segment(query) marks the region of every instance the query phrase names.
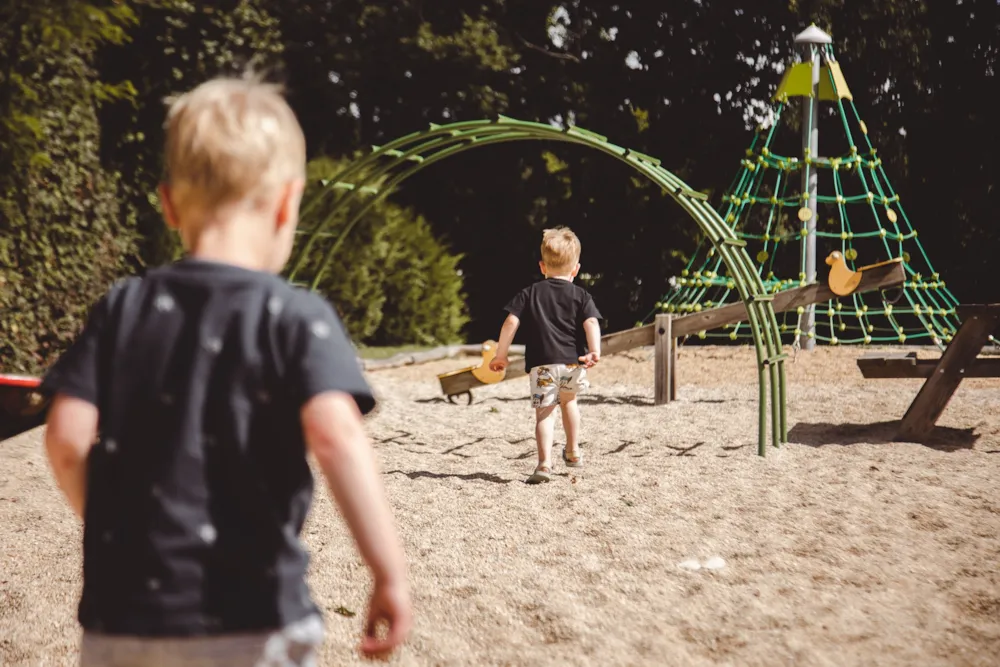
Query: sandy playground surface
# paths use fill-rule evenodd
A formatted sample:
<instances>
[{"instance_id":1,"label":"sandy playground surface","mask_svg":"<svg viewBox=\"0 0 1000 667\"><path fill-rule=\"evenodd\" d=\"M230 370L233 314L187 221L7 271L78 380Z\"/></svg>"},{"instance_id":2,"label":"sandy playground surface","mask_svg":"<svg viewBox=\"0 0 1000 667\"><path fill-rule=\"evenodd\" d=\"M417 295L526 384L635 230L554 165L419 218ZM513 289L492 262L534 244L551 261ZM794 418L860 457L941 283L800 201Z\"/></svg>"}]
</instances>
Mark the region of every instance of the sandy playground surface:
<instances>
[{"instance_id":1,"label":"sandy playground surface","mask_svg":"<svg viewBox=\"0 0 1000 667\"><path fill-rule=\"evenodd\" d=\"M392 662L412 665L1000 665L1000 380L963 382L929 444L892 443L893 428L921 384L919 380L863 381L854 363L858 349L821 349L789 365L791 444L756 457L756 385L749 348L681 349L679 401L665 407L652 406L652 360L647 350L607 359L591 374L595 387L583 403L585 468L569 471L559 463L552 483L534 487L522 483L534 465L533 427L524 379L481 390L472 407L450 405L441 398L435 375L470 363L460 359L370 374L383 403L369 423L411 564L417 620L411 642ZM78 632L74 616L80 569L78 524L54 489L35 430L0 444L0 666L75 665ZM307 542L313 554L312 586L329 624L322 665L361 664L354 652L369 581L348 534L323 491L306 526ZM724 558L722 570L684 570L680 562Z\"/></svg>"}]
</instances>

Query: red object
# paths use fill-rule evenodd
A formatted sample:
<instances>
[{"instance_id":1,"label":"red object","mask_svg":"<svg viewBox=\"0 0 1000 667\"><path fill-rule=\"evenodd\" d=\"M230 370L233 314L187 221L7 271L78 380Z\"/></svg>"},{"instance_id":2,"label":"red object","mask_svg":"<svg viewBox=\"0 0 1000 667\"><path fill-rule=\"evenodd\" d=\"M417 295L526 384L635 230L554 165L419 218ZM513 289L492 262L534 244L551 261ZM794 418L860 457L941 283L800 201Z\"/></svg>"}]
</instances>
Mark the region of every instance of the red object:
<instances>
[{"instance_id":1,"label":"red object","mask_svg":"<svg viewBox=\"0 0 1000 667\"><path fill-rule=\"evenodd\" d=\"M39 426L44 422L49 402L37 392L41 382L40 378L28 376L0 374L0 441Z\"/></svg>"},{"instance_id":2,"label":"red object","mask_svg":"<svg viewBox=\"0 0 1000 667\"><path fill-rule=\"evenodd\" d=\"M18 387L27 388L36 388L40 386L41 382L40 378L28 376L14 375L0 374L0 386Z\"/></svg>"}]
</instances>

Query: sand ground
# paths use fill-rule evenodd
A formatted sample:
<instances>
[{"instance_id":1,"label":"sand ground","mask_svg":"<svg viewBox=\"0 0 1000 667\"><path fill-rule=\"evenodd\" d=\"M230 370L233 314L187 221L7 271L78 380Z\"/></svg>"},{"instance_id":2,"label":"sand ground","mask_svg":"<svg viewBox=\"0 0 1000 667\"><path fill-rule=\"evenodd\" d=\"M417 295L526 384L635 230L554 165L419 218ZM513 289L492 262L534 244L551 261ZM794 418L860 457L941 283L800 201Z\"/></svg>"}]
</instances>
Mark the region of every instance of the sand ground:
<instances>
[{"instance_id":1,"label":"sand ground","mask_svg":"<svg viewBox=\"0 0 1000 667\"><path fill-rule=\"evenodd\" d=\"M552 483L535 487L522 483L534 465L533 423L524 379L480 390L471 407L444 402L434 374L470 363L455 360L370 374L383 403L368 422L410 561L416 616L412 640L392 662L407 665L998 665L1000 657L1000 380L971 380L961 385L928 444L893 443L893 429L920 385L920 380L863 380L854 363L858 349L820 349L789 364L791 444L756 457L756 380L750 349L702 347L681 349L679 400L667 406L652 406L652 358L646 350L607 359L592 373L594 388L581 402L584 414L584 468L569 471L559 463ZM79 634L74 611L80 584L79 527L50 480L37 429L0 444L0 666L74 665ZM354 652L368 588L367 573L325 492L321 492L306 527L306 539L313 555L311 585L329 626L322 665L361 664ZM725 560L724 569L687 571L678 563L717 556Z\"/></svg>"}]
</instances>

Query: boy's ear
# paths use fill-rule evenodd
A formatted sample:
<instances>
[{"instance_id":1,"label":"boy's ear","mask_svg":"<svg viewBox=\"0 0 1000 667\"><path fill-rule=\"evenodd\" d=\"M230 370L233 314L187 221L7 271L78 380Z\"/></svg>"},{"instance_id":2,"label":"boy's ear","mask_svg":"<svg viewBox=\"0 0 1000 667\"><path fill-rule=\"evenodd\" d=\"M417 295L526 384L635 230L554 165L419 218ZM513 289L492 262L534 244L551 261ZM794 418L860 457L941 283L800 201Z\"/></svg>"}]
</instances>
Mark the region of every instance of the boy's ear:
<instances>
[{"instance_id":1,"label":"boy's ear","mask_svg":"<svg viewBox=\"0 0 1000 667\"><path fill-rule=\"evenodd\" d=\"M542 274L545 275L546 273L546 269L545 262L543 261L539 261L539 267Z\"/></svg>"},{"instance_id":2,"label":"boy's ear","mask_svg":"<svg viewBox=\"0 0 1000 667\"><path fill-rule=\"evenodd\" d=\"M176 216L176 212L172 202L170 186L166 183L161 183L158 188L158 192L163 216L166 224L169 228L175 230L179 229L179 222Z\"/></svg>"},{"instance_id":3,"label":"boy's ear","mask_svg":"<svg viewBox=\"0 0 1000 667\"><path fill-rule=\"evenodd\" d=\"M297 180L286 183L282 190L277 213L276 224L279 229L283 227L290 222L295 223L298 219L298 213L305 184L303 180Z\"/></svg>"},{"instance_id":4,"label":"boy's ear","mask_svg":"<svg viewBox=\"0 0 1000 667\"><path fill-rule=\"evenodd\" d=\"M578 262L570 275L575 278L580 270L581 266Z\"/></svg>"}]
</instances>

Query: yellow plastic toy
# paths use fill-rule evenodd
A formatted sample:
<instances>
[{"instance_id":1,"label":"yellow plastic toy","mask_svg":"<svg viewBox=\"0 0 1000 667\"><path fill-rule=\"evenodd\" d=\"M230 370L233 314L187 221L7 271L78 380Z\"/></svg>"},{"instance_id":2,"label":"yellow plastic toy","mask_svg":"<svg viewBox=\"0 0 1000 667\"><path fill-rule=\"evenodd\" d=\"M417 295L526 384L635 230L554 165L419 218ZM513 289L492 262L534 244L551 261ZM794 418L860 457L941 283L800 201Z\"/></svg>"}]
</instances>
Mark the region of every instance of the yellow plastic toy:
<instances>
[{"instance_id":1,"label":"yellow plastic toy","mask_svg":"<svg viewBox=\"0 0 1000 667\"><path fill-rule=\"evenodd\" d=\"M831 291L840 296L846 296L852 294L857 288L861 280L864 271L877 267L902 261L901 257L858 268L857 270L853 270L848 267L842 253L834 250L824 261L831 267L828 278L828 285Z\"/></svg>"},{"instance_id":2,"label":"yellow plastic toy","mask_svg":"<svg viewBox=\"0 0 1000 667\"><path fill-rule=\"evenodd\" d=\"M482 362L480 366L469 368L474 377L485 384L492 384L502 381L506 375L506 371L492 371L489 366L492 361L496 356L498 342L490 340L483 343L482 348Z\"/></svg>"},{"instance_id":3,"label":"yellow plastic toy","mask_svg":"<svg viewBox=\"0 0 1000 667\"><path fill-rule=\"evenodd\" d=\"M482 344L482 361L480 365L468 367L438 375L438 379L442 382L442 389L446 385L445 380L454 376L470 374L479 382L483 384L493 384L502 381L506 375L506 371L492 371L489 367L490 362L495 358L497 349L497 341L489 340ZM466 390L455 394L447 394L448 401L454 404L457 396L465 395L470 405L472 401L472 394L467 387L467 383L462 384Z\"/></svg>"}]
</instances>

